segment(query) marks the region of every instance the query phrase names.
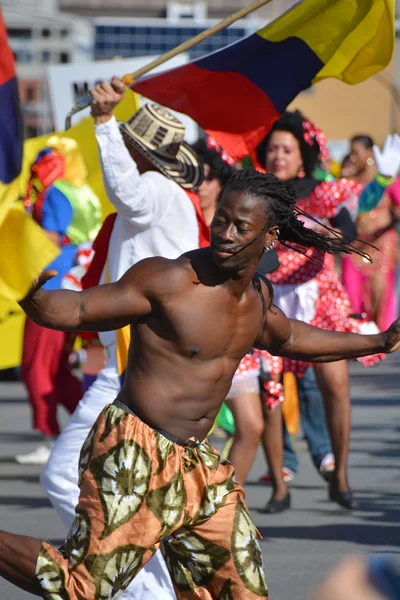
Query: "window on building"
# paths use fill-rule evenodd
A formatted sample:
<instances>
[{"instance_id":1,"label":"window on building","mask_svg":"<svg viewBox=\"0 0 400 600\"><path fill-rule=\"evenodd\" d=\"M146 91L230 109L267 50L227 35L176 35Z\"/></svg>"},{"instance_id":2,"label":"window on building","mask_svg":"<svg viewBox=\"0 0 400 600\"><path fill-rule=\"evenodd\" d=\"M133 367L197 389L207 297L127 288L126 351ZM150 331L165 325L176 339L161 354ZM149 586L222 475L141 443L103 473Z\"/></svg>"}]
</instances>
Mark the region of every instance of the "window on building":
<instances>
[{"instance_id":1,"label":"window on building","mask_svg":"<svg viewBox=\"0 0 400 600\"><path fill-rule=\"evenodd\" d=\"M27 28L9 28L8 27L7 32L9 38L15 38L30 39L32 36L32 30Z\"/></svg>"},{"instance_id":2,"label":"window on building","mask_svg":"<svg viewBox=\"0 0 400 600\"><path fill-rule=\"evenodd\" d=\"M32 53L30 50L26 49L21 49L18 54L19 60L20 63L24 63L28 64L32 62Z\"/></svg>"},{"instance_id":3,"label":"window on building","mask_svg":"<svg viewBox=\"0 0 400 600\"><path fill-rule=\"evenodd\" d=\"M69 36L69 30L67 29L61 29L60 32L60 37L65 38Z\"/></svg>"},{"instance_id":4,"label":"window on building","mask_svg":"<svg viewBox=\"0 0 400 600\"><path fill-rule=\"evenodd\" d=\"M70 58L69 53L65 52L61 52L60 55L60 63L65 64L70 62Z\"/></svg>"},{"instance_id":5,"label":"window on building","mask_svg":"<svg viewBox=\"0 0 400 600\"><path fill-rule=\"evenodd\" d=\"M46 50L43 50L41 54L41 59L43 63L47 63L50 62L50 51Z\"/></svg>"},{"instance_id":6,"label":"window on building","mask_svg":"<svg viewBox=\"0 0 400 600\"><path fill-rule=\"evenodd\" d=\"M160 54L174 47L181 42L192 37L200 32L202 28L190 27L186 24L182 27L173 26L168 27L120 26L96 26L95 55L96 59L112 57L116 55L127 56L143 56L143 54ZM194 47L189 51L191 59L196 58L220 48L243 37L246 33L245 29L232 27L217 34L205 42Z\"/></svg>"},{"instance_id":7,"label":"window on building","mask_svg":"<svg viewBox=\"0 0 400 600\"><path fill-rule=\"evenodd\" d=\"M47 38L51 36L51 32L50 29L46 28L45 28L43 29L42 30L42 37L43 37Z\"/></svg>"}]
</instances>

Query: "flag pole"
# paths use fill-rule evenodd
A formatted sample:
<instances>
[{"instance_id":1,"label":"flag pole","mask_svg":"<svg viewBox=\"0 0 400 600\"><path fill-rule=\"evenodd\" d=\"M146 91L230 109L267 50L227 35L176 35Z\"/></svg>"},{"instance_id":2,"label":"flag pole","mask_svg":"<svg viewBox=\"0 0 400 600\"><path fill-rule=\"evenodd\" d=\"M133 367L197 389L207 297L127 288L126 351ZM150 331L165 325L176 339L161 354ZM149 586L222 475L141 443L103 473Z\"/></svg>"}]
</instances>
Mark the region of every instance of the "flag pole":
<instances>
[{"instance_id":1,"label":"flag pole","mask_svg":"<svg viewBox=\"0 0 400 600\"><path fill-rule=\"evenodd\" d=\"M167 61L181 53L184 52L218 32L224 29L236 21L248 15L264 5L268 4L272 0L256 0L248 6L243 8L211 27L198 34L192 38L182 43L169 51L153 60L133 73L126 74L122 78L123 83L128 86L132 86L137 79L157 67L163 64ZM66 131L71 127L72 116L87 107L92 103L92 96L88 95L76 103L66 117L65 126Z\"/></svg>"}]
</instances>

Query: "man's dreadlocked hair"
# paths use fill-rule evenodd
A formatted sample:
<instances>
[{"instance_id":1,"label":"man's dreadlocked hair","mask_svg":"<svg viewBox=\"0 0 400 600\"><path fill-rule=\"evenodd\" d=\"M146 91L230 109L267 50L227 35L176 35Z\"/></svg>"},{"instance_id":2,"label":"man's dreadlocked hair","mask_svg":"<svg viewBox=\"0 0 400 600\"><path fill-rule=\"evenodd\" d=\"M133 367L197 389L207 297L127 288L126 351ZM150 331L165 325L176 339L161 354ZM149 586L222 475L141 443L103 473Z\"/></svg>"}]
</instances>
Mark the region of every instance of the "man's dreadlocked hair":
<instances>
[{"instance_id":1,"label":"man's dreadlocked hair","mask_svg":"<svg viewBox=\"0 0 400 600\"><path fill-rule=\"evenodd\" d=\"M271 173L263 174L252 168L247 168L236 172L228 181L221 190L218 201L225 194L232 191L243 192L263 202L268 221L262 231L274 226L279 226L279 241L284 245L304 255L308 248L315 248L324 252L333 253L340 252L348 254L355 253L369 259L369 255L354 247L343 239L342 235L326 226L325 228L335 236L333 237L319 233L305 226L298 216L302 215L315 222L320 224L317 220L307 213L296 207L296 194L293 185L289 182L283 182Z\"/></svg>"}]
</instances>

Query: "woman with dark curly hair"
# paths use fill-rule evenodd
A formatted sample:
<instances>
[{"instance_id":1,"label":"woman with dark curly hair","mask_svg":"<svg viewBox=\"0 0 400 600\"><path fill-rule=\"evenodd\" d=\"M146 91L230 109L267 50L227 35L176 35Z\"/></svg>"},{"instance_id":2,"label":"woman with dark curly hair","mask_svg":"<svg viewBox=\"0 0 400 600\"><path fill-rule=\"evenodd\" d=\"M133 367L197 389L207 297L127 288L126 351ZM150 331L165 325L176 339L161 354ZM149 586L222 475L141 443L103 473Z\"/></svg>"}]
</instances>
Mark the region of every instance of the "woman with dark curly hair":
<instances>
[{"instance_id":1,"label":"woman with dark curly hair","mask_svg":"<svg viewBox=\"0 0 400 600\"><path fill-rule=\"evenodd\" d=\"M347 240L355 238L355 228L350 214L356 207L361 187L357 182L349 180L329 181L320 181L314 178L314 171L326 151L326 139L320 130L296 111L284 113L276 122L258 150L258 157L262 165L282 181L292 181L297 197L297 208L308 213L314 220L303 216L305 224L317 231L330 231L332 236L338 238L343 234ZM333 257L318 250L301 249L300 253L283 243L278 242L276 249L281 267L268 277L274 285L276 304L292 318L299 318L311 324L333 331L359 331L361 322L349 317L352 311L350 302L334 270ZM346 360L335 363L314 365L315 374L324 399L328 424L336 465L329 482L329 498L350 510L357 506L348 485L347 476L347 463L350 433L350 401L348 369ZM266 447L274 489L272 497L264 510L268 512L278 512L290 507L290 496L282 477L282 434L280 410L268 411L266 429ZM291 370L298 376L304 374L309 364L271 358L266 360L272 375L272 382L265 383L267 391L272 397L277 394L276 384L282 370ZM341 234L329 229L331 226L340 230Z\"/></svg>"}]
</instances>

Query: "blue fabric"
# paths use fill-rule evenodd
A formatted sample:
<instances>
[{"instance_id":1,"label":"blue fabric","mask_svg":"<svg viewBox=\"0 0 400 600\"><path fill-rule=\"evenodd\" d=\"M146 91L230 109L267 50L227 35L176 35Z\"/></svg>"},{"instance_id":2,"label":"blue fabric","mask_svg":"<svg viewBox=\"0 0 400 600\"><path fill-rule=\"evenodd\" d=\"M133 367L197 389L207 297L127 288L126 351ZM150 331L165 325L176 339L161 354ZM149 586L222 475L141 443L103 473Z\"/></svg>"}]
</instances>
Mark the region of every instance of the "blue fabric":
<instances>
[{"instance_id":1,"label":"blue fabric","mask_svg":"<svg viewBox=\"0 0 400 600\"><path fill-rule=\"evenodd\" d=\"M60 248L60 255L55 258L45 269L54 269L58 271L58 275L44 284L43 289L52 290L56 289L60 289L62 279L74 265L77 248L75 245L71 244Z\"/></svg>"},{"instance_id":2,"label":"blue fabric","mask_svg":"<svg viewBox=\"0 0 400 600\"><path fill-rule=\"evenodd\" d=\"M371 183L366 186L361 193L359 200L359 204L358 211L360 213L368 212L374 209L377 205L381 199L386 188L382 185L375 179Z\"/></svg>"},{"instance_id":3,"label":"blue fabric","mask_svg":"<svg viewBox=\"0 0 400 600\"><path fill-rule=\"evenodd\" d=\"M316 380L313 368L308 368L304 378L297 379L301 421L302 428L314 463L318 470L323 458L328 454L332 452L332 448L329 433L327 428L325 410L322 396Z\"/></svg>"},{"instance_id":4,"label":"blue fabric","mask_svg":"<svg viewBox=\"0 0 400 600\"><path fill-rule=\"evenodd\" d=\"M73 217L73 209L71 204L66 195L54 186L50 186L46 191L44 195L42 218L41 227L47 230L56 232L61 236L65 235Z\"/></svg>"},{"instance_id":5,"label":"blue fabric","mask_svg":"<svg viewBox=\"0 0 400 600\"><path fill-rule=\"evenodd\" d=\"M23 132L23 125L19 101L17 79L14 77L0 85L0 104L1 108L0 115L0 180L6 184L14 180L19 174L21 170L24 137ZM2 67L0 64L0 71Z\"/></svg>"},{"instance_id":6,"label":"blue fabric","mask_svg":"<svg viewBox=\"0 0 400 600\"><path fill-rule=\"evenodd\" d=\"M65 235L73 217L73 209L71 204L65 194L55 187L51 186L46 191L44 197L41 227L46 230L55 232L59 234L61 238ZM54 269L58 271L58 275L54 278L48 281L43 287L43 289L52 290L61 288L61 281L68 271L72 268L77 248L73 243L60 247L60 254L45 268L50 269Z\"/></svg>"},{"instance_id":7,"label":"blue fabric","mask_svg":"<svg viewBox=\"0 0 400 600\"><path fill-rule=\"evenodd\" d=\"M293 37L277 42L272 42L255 33L222 49L193 61L194 65L213 72L235 72L244 76L265 93L278 111L283 112L291 101L297 96L299 92L310 87L313 79L319 71L323 68L324 64L303 39Z\"/></svg>"},{"instance_id":8,"label":"blue fabric","mask_svg":"<svg viewBox=\"0 0 400 600\"><path fill-rule=\"evenodd\" d=\"M284 466L292 470L296 475L299 471L299 461L296 453L293 446L290 435L287 429L285 422L283 420L283 433L284 451L283 462Z\"/></svg>"},{"instance_id":9,"label":"blue fabric","mask_svg":"<svg viewBox=\"0 0 400 600\"><path fill-rule=\"evenodd\" d=\"M399 561L391 557L375 554L368 558L368 579L374 586L377 591L381 593L384 598L388 600L400 600L400 566Z\"/></svg>"},{"instance_id":10,"label":"blue fabric","mask_svg":"<svg viewBox=\"0 0 400 600\"><path fill-rule=\"evenodd\" d=\"M313 369L309 368L303 378L297 379L301 422L302 427L314 465L319 469L322 460L327 454L332 452L332 448L329 433L327 428L325 412L322 395L318 387ZM288 432L285 425L284 432L284 465L297 473L299 468L298 460Z\"/></svg>"}]
</instances>

